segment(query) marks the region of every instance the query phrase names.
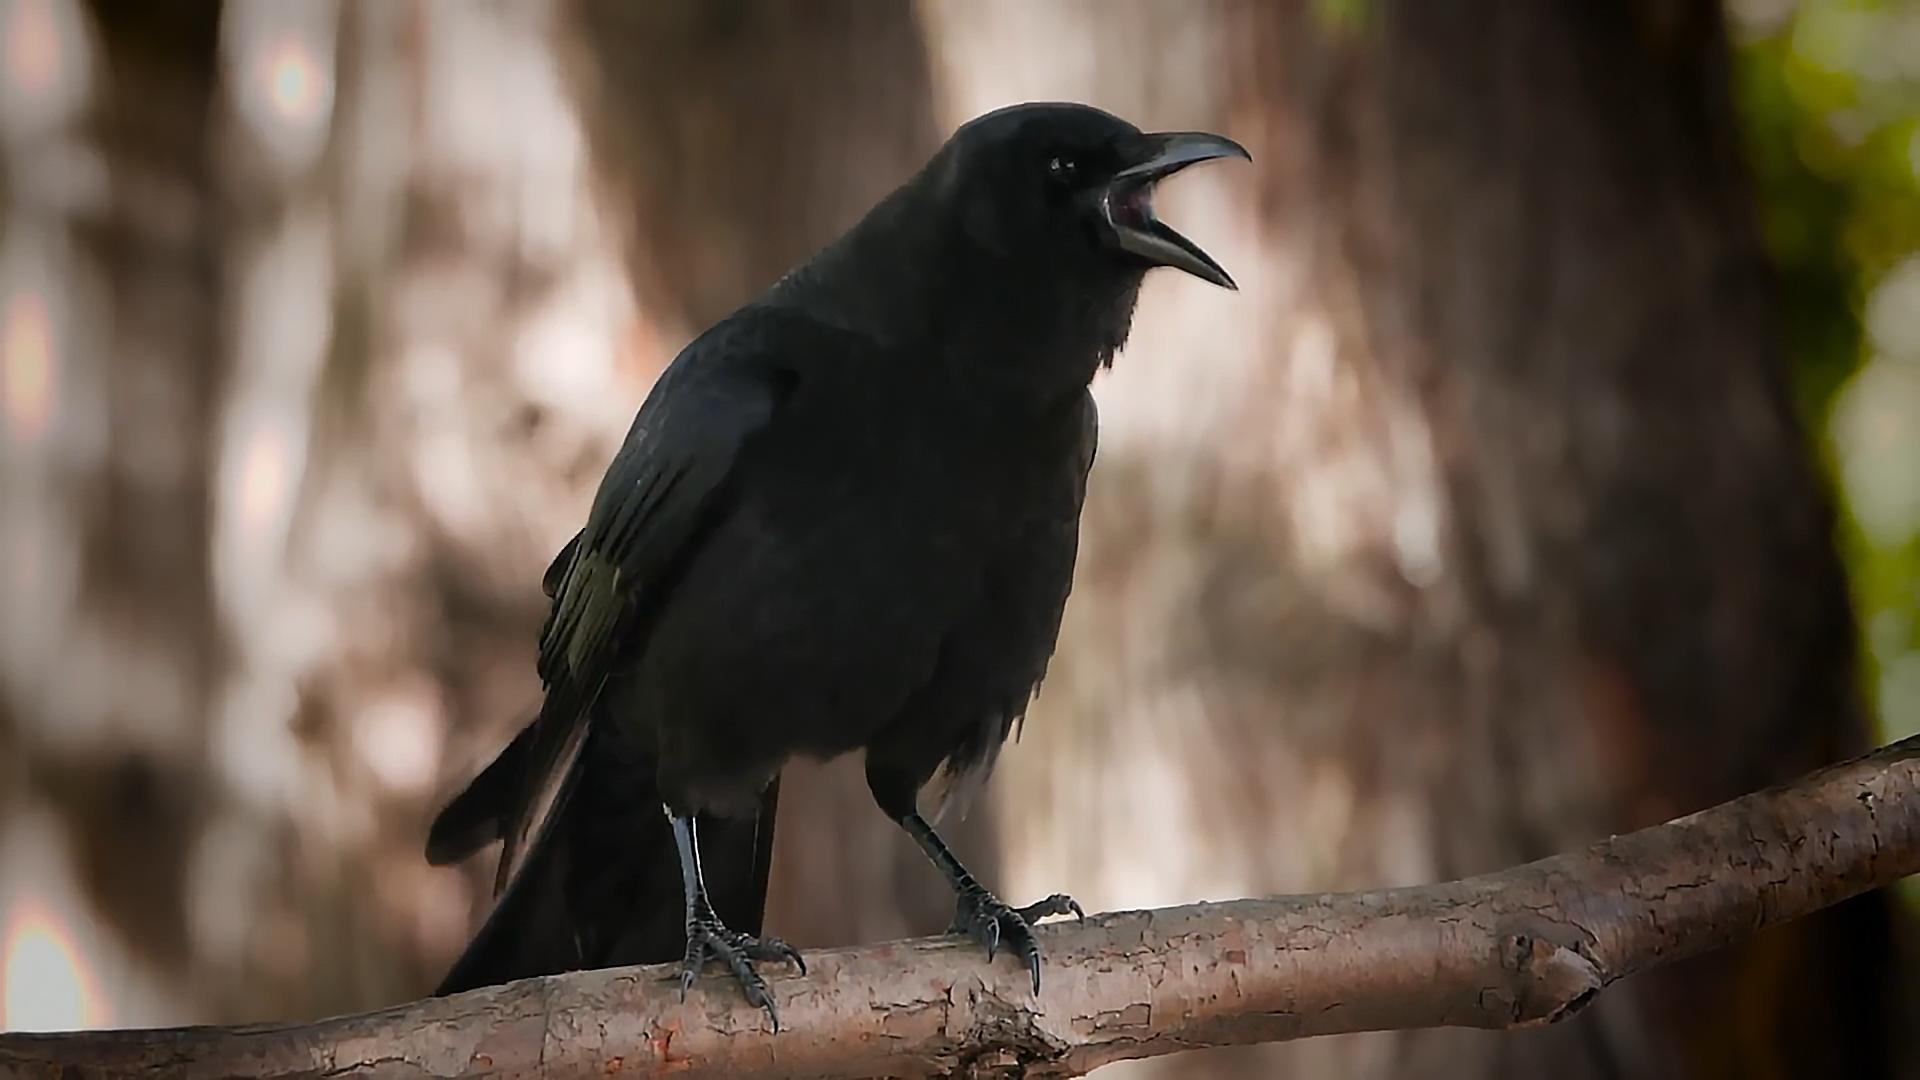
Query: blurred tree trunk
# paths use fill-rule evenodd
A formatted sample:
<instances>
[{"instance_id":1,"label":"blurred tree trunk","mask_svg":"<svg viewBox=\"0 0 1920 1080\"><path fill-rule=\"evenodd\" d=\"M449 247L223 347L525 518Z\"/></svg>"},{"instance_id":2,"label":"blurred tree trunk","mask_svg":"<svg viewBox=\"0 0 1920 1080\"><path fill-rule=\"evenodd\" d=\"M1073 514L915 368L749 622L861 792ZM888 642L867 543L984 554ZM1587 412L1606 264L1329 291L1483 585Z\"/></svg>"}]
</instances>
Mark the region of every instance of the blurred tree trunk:
<instances>
[{"instance_id":1,"label":"blurred tree trunk","mask_svg":"<svg viewBox=\"0 0 1920 1080\"><path fill-rule=\"evenodd\" d=\"M210 151L218 4L149 5L97 0L86 5L47 2L9 6L6 92L15 96L4 133L9 166L0 295L8 394L4 458L8 627L0 668L0 714L9 729L0 751L23 782L0 806L29 819L44 807L64 827L57 840L120 962L85 975L98 980L184 966L190 951L183 882L194 825L206 808L201 741L220 663L206 546L210 530L211 394L219 379L223 304L221 266L211 235L218 217L218 183ZM15 888L0 890L0 917L15 904L46 904L65 931L96 940L70 919L58 866L20 863Z\"/></svg>"},{"instance_id":2,"label":"blurred tree trunk","mask_svg":"<svg viewBox=\"0 0 1920 1080\"><path fill-rule=\"evenodd\" d=\"M845 229L921 164L944 136L934 118L929 60L911 7L852 0L693 0L640 4L608 0L581 0L568 6L570 69L601 184L602 202L624 233L629 271L641 307L660 330L655 361L664 366L685 340L749 299ZM828 764L795 763L783 775L768 919L770 930L803 947L876 940L941 929L951 916L951 894L915 848L873 807L857 755ZM984 806L954 836L957 847L992 872Z\"/></svg>"},{"instance_id":3,"label":"blurred tree trunk","mask_svg":"<svg viewBox=\"0 0 1920 1080\"><path fill-rule=\"evenodd\" d=\"M537 698L531 644L540 617L539 574L579 517L645 383L620 365L633 308L584 188L582 141L552 67L549 4L418 5L330 0L245 4L27 0L4 6L6 213L0 288L9 366L26 340L41 406L9 401L0 521L9 586L0 646L1 799L0 922L34 904L76 940L75 965L103 1000L96 1018L125 1024L294 1018L407 999L434 983L489 900L480 879L426 867L420 846L451 731L451 774L524 717ZM42 121L20 89L71 82L71 131ZM18 821L42 822L32 845L11 838ZM78 887L55 888L66 861Z\"/></svg>"},{"instance_id":4,"label":"blurred tree trunk","mask_svg":"<svg viewBox=\"0 0 1920 1080\"><path fill-rule=\"evenodd\" d=\"M1424 420L1440 511L1437 575L1405 594L1411 628L1440 666L1399 684L1399 702L1348 722L1377 725L1375 739L1414 737L1425 726L1452 742L1432 774L1430 835L1440 876L1477 872L1679 815L1865 748L1868 734L1856 694L1855 637L1828 496L1795 416L1740 146L1719 4L1383 4L1364 9L1353 39L1309 57L1303 18L1249 10L1242 101L1276 106L1258 132L1276 165L1262 193L1277 230L1314 215L1308 270L1335 311L1342 279L1357 283L1359 305L1331 319L1337 350L1360 377L1394 387ZM1891 957L1885 896L1875 896L1742 949L1663 973L1568 1031L1503 1044L1452 1035L1410 1040L1409 1060L1434 1075L1458 1075L1456 1053L1502 1075L1863 1076L1886 1074Z\"/></svg>"},{"instance_id":5,"label":"blurred tree trunk","mask_svg":"<svg viewBox=\"0 0 1920 1080\"><path fill-rule=\"evenodd\" d=\"M1006 838L1019 892L1064 887L1101 908L1253 892L1411 883L1489 870L1683 813L1861 749L1868 738L1855 692L1854 633L1828 498L1793 413L1727 89L1727 55L1717 4L1257 3L1229 1L1168 12L1151 4L935 5L960 54L950 67L1004 94L1088 97L1152 126L1216 126L1248 142L1256 163L1235 199L1264 232L1220 241L1171 184L1162 211L1222 258L1244 284L1240 298L1203 296L1185 284L1150 283L1132 348L1100 388L1106 429L1063 646L1023 747L1005 756L996 786L1006 818L1047 823ZM1886 1075L1893 962L1887 897L1873 896L1731 952L1643 978L1562 1028L1516 1036L1450 1031L1356 1037L1127 1068L1170 1075L1689 1077ZM1266 306L1256 341L1220 339L1227 303ZM1213 99L1188 87L1199 57L1226 73ZM1064 61L1025 42L1082 41ZM1053 75L1084 55L1083 74Z\"/></svg>"}]
</instances>

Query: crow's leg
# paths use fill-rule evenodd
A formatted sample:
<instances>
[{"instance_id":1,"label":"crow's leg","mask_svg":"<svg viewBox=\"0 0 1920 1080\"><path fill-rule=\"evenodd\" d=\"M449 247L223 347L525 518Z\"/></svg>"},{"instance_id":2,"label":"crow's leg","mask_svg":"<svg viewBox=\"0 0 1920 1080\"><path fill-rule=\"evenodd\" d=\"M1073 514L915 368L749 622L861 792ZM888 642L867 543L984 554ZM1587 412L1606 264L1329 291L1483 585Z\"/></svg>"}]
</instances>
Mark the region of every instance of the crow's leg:
<instances>
[{"instance_id":1,"label":"crow's leg","mask_svg":"<svg viewBox=\"0 0 1920 1080\"><path fill-rule=\"evenodd\" d=\"M1080 906L1070 897L1058 893L1023 908L1012 908L980 884L944 843L927 820L915 811L896 818L945 876L956 893L956 910L950 933L968 933L983 944L991 961L1002 941L1018 953L1030 973L1036 995L1040 988L1041 952L1030 925L1045 916L1072 914L1085 919Z\"/></svg>"},{"instance_id":2,"label":"crow's leg","mask_svg":"<svg viewBox=\"0 0 1920 1080\"><path fill-rule=\"evenodd\" d=\"M755 968L755 961L789 961L804 975L807 969L797 950L776 938L761 939L726 928L711 905L701 871L695 817L677 814L669 807L664 809L672 826L682 872L686 914L686 949L681 977L682 1000L708 957L724 961L740 984L748 1001L765 1009L776 1032L779 1026L776 1009L768 986Z\"/></svg>"}]
</instances>

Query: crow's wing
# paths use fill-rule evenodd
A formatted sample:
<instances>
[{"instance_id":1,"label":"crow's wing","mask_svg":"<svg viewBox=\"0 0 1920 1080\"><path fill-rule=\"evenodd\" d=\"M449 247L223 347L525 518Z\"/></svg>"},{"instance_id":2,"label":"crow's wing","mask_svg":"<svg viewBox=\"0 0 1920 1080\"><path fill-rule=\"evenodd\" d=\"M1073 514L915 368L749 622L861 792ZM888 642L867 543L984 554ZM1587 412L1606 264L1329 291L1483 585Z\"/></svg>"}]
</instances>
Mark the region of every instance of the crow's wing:
<instances>
[{"instance_id":1,"label":"crow's wing","mask_svg":"<svg viewBox=\"0 0 1920 1080\"><path fill-rule=\"evenodd\" d=\"M731 476L743 450L771 424L797 379L798 359L845 346L844 335L794 312L750 307L714 327L683 350L654 386L600 484L586 524L545 575L552 605L540 635L538 670L547 691L538 717L511 747L511 783L494 783L483 801L462 795L436 820L427 847L442 860L462 848L472 850L474 836L505 840L495 888L503 891L536 830L549 820L572 780L594 702L625 649L637 647L650 611L671 594L677 565L724 508Z\"/></svg>"},{"instance_id":2,"label":"crow's wing","mask_svg":"<svg viewBox=\"0 0 1920 1080\"><path fill-rule=\"evenodd\" d=\"M523 800L505 832L499 884L504 884L545 804L560 798L584 736L592 704L648 610L671 594L673 567L713 520L741 452L771 421L795 381L791 321L749 310L724 322L694 342L669 366L642 407L599 487L586 524L573 544L572 560L558 579L550 612L540 636L538 669L547 692L527 754Z\"/></svg>"}]
</instances>

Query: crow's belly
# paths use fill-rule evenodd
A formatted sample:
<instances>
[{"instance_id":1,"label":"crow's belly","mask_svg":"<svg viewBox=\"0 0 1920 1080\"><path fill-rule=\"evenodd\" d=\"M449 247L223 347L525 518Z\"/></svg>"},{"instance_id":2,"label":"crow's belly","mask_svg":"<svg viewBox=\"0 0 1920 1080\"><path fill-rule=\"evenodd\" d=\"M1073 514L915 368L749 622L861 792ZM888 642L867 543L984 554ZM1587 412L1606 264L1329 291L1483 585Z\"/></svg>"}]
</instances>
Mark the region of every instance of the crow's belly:
<instances>
[{"instance_id":1,"label":"crow's belly","mask_svg":"<svg viewBox=\"0 0 1920 1080\"><path fill-rule=\"evenodd\" d=\"M737 519L718 528L687 568L612 695L623 728L656 744L662 790L692 806L721 810L745 804L787 759L795 755L832 756L866 745L933 676L944 644L978 602L986 557L980 542L961 543L935 522L888 524L886 515L822 511L804 532L767 529L763 522Z\"/></svg>"}]
</instances>

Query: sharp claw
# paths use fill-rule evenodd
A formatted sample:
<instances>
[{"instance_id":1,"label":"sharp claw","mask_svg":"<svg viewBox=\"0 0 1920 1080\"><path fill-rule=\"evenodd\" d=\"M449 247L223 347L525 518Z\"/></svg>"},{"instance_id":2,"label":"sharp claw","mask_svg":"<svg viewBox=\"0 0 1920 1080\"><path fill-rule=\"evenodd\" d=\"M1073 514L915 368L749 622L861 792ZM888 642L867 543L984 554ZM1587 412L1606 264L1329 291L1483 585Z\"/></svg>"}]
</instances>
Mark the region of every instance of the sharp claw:
<instances>
[{"instance_id":1,"label":"sharp claw","mask_svg":"<svg viewBox=\"0 0 1920 1080\"><path fill-rule=\"evenodd\" d=\"M801 975L807 974L807 968L801 952L779 938L768 938L755 943L753 950L753 959L793 964Z\"/></svg>"},{"instance_id":2,"label":"sharp claw","mask_svg":"<svg viewBox=\"0 0 1920 1080\"><path fill-rule=\"evenodd\" d=\"M688 993L696 978L698 971L704 962L706 949L694 931L689 931L689 941L679 979L680 987L679 1000L684 1003Z\"/></svg>"},{"instance_id":3,"label":"sharp claw","mask_svg":"<svg viewBox=\"0 0 1920 1080\"><path fill-rule=\"evenodd\" d=\"M1072 914L1084 922L1085 913L1078 903L1071 897L1064 894L1054 894L1029 906L1015 910L1018 915L1030 924L1034 924L1047 917Z\"/></svg>"},{"instance_id":4,"label":"sharp claw","mask_svg":"<svg viewBox=\"0 0 1920 1080\"><path fill-rule=\"evenodd\" d=\"M736 977L742 984L744 993L750 1004L760 1007L767 1013L773 1032L778 1033L780 1025L777 1011L770 990L760 976L743 960L736 960L732 966Z\"/></svg>"},{"instance_id":5,"label":"sharp claw","mask_svg":"<svg viewBox=\"0 0 1920 1080\"><path fill-rule=\"evenodd\" d=\"M777 939L758 940L748 935L729 931L723 925L701 925L690 927L687 957L681 975L681 999L683 1003L700 969L709 958L724 959L748 1002L763 1009L767 1013L774 1032L780 1031L779 1017L769 988L754 966L754 960L792 960L804 975L806 966L797 951Z\"/></svg>"},{"instance_id":6,"label":"sharp claw","mask_svg":"<svg viewBox=\"0 0 1920 1080\"><path fill-rule=\"evenodd\" d=\"M1009 928L1009 935L1017 948L1024 966L1029 970L1034 986L1034 993L1038 995L1038 990L1041 961L1040 949L1030 927L1021 913L1013 912L1010 916L1017 921Z\"/></svg>"},{"instance_id":7,"label":"sharp claw","mask_svg":"<svg viewBox=\"0 0 1920 1080\"><path fill-rule=\"evenodd\" d=\"M1043 954L1032 927L1042 918L1072 913L1084 923L1086 913L1074 899L1064 894L1055 894L1024 908L1014 909L986 891L970 888L962 890L951 932L971 934L984 945L989 963L996 959L1000 944L1005 943L1018 954L1030 974L1034 995L1040 994Z\"/></svg>"}]
</instances>

